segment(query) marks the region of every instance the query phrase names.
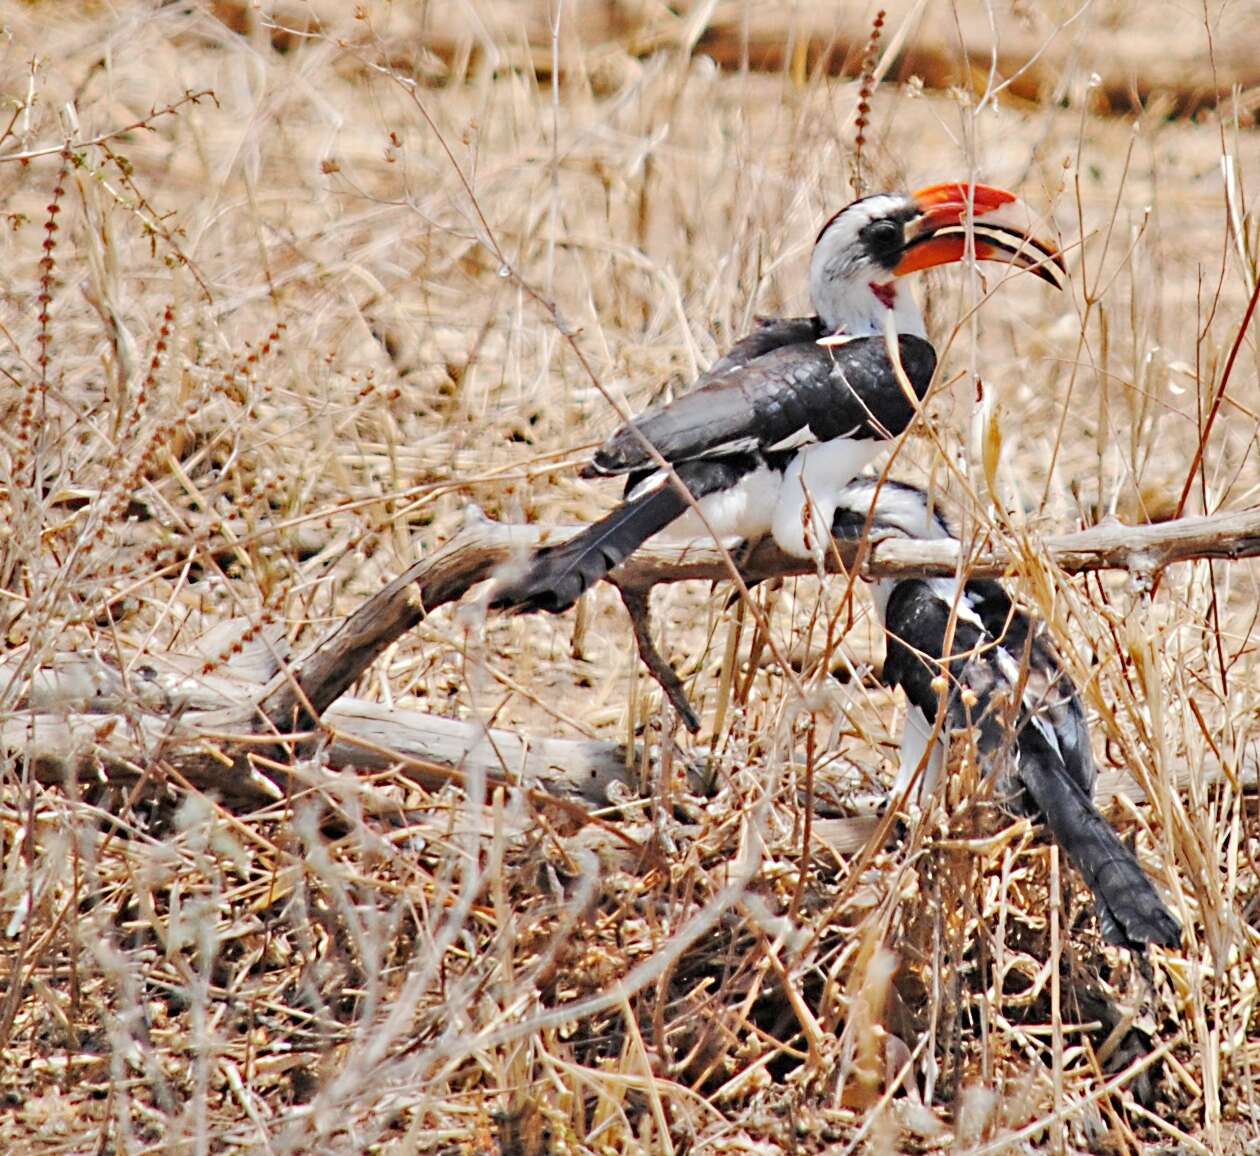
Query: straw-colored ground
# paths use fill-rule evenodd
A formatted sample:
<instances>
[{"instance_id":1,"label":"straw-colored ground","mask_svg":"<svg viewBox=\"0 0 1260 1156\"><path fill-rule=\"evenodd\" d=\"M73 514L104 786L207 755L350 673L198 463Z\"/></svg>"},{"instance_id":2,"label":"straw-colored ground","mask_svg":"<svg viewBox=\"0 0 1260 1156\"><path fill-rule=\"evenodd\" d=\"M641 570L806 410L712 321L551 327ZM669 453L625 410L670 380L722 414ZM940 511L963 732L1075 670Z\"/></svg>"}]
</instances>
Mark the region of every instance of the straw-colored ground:
<instances>
[{"instance_id":1,"label":"straw-colored ground","mask_svg":"<svg viewBox=\"0 0 1260 1156\"><path fill-rule=\"evenodd\" d=\"M1185 565L1161 575L1065 578L1038 555L1037 536L1113 516L1132 522L1173 517L1212 413L1189 514L1257 504L1260 394L1255 330L1224 377L1256 273L1260 138L1222 106L1176 121L1156 94L1147 113L1108 118L1089 110L1089 73L1110 49L1176 15L1178 53L1208 55L1198 15L1097 2L1067 27L1061 91L1042 103L970 93L888 82L877 91L864 166L869 183L899 188L974 174L1021 191L1069 247L1070 294L991 268L951 271L924 285L943 366L930 427L902 446L892 474L934 484L966 530L1027 543L1023 594L1051 624L1090 705L1098 758L1142 789L1108 807L1187 929L1184 952L1156 953L1148 979L1100 938L1080 882L1064 869L1059 912L1047 844L980 803L968 776L897 844L847 856L805 833L807 781L823 816L875 807L893 769L900 705L865 674L881 650L861 586L801 579L755 595L773 623L769 647L723 588L658 591L658 631L706 722L697 741L678 730L638 666L622 609L601 590L576 618L499 621L444 610L384 654L355 693L387 703L546 734L635 739L645 746L644 794L592 826L510 794L490 805L376 776L398 814L372 817L349 790L303 792L258 812L234 810L170 777L161 750L136 741L143 788L35 785L22 750L9 753L0 779L1 1147L5 1152L726 1152L1086 1150L1260 1152L1260 897L1258 579L1255 563ZM301 651L407 564L452 536L469 501L500 517L575 522L607 508L616 490L576 479L575 460L616 423L606 395L634 410L688 381L761 313L804 312L803 268L818 222L851 197L854 84L810 73L802 54L783 73L718 73L664 5L587 5L675 30L644 54L614 19L584 48L581 2L532 5L533 23L559 12L563 69L548 81L487 63L525 43L501 7L468 0L438 54L424 37L449 32L441 5L290 3L270 29L271 5L98 3L3 3L3 393L0 612L7 654L0 709L21 720L32 671L70 653L95 653L142 684L150 661L234 617L269 625ZM1213 32L1233 54L1256 13L1210 6ZM1003 9L998 24L1045 38L1052 15ZM708 769L710 795L687 795L684 767ZM997 470L985 471L980 446L1001 436Z\"/></svg>"}]
</instances>

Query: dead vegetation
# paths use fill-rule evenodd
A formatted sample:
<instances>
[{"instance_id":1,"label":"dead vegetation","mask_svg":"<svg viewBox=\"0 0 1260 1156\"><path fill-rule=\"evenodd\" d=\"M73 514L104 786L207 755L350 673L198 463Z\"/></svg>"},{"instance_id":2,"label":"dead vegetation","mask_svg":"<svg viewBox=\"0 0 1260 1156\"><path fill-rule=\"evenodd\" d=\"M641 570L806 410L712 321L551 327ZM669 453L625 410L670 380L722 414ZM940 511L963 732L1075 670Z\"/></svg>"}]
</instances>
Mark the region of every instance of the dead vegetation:
<instances>
[{"instance_id":1,"label":"dead vegetation","mask_svg":"<svg viewBox=\"0 0 1260 1156\"><path fill-rule=\"evenodd\" d=\"M958 517L969 554L1015 558L1020 593L1050 624L1089 705L1111 809L1187 929L1185 949L1142 968L1101 943L1081 890L1035 831L998 813L965 765L945 801L892 840L880 815L899 725L896 703L869 676L881 646L859 580L791 576L731 605L727 584L675 583L656 592L657 636L701 714L701 735L686 737L639 668L628 626L611 590L563 619L487 620L474 600L415 617L339 672L352 686L298 742L281 741L255 708L265 682L292 706L303 655L382 588L457 536L470 501L504 522L571 525L612 499L571 467L616 418L685 383L759 314L802 310L802 263L819 219L848 198L856 88L814 50L826 6L776 33L792 51L747 70L712 47L723 28L774 39L759 6L567 3L509 7L476 0L456 7L362 4L5 5L4 73L3 485L0 839L6 1151L776 1152L1042 1149L1244 1151L1260 1142L1257 571L1254 561L1187 561L1168 568L1130 543L1184 533L1169 518L1227 514L1255 540L1260 365L1247 307L1256 301L1254 79L1228 85L1249 17L1235 5L1180 24L1172 59L1217 62L1211 98L1183 102L1150 41L1151 11L1110 3L993 15L994 68L920 86L889 49L865 134L867 183L909 186L972 173L1018 189L1056 224L1071 255L1070 299L979 269L931 285L931 314L945 366L924 422L896 451L893 474L934 486ZM987 8L891 9L884 41L948 63L986 31ZM1124 572L1072 574L1053 538L1116 518ZM1138 73L1129 103L1094 99L1109 62ZM1003 54L1026 41L1047 50L1024 72Z\"/></svg>"}]
</instances>

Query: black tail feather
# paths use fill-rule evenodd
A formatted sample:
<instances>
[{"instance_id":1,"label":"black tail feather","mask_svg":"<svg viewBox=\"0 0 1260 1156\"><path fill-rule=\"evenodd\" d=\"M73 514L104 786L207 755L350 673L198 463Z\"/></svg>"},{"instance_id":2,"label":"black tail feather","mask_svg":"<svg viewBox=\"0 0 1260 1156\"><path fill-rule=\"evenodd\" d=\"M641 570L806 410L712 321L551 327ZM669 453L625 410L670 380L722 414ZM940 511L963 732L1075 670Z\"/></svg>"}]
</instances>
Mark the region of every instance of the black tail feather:
<instances>
[{"instance_id":1,"label":"black tail feather","mask_svg":"<svg viewBox=\"0 0 1260 1156\"><path fill-rule=\"evenodd\" d=\"M1053 755L1041 766L1042 760L1028 757L1026 752L1020 766L1020 780L1042 815L1053 837L1080 872L1094 896L1102 929L1108 942L1138 949L1152 943L1171 948L1181 946L1181 925L1168 910L1135 857L1103 817L1080 785L1063 771Z\"/></svg>"},{"instance_id":2,"label":"black tail feather","mask_svg":"<svg viewBox=\"0 0 1260 1156\"><path fill-rule=\"evenodd\" d=\"M591 587L603 579L650 537L666 527L688 509L687 499L671 484L667 482L653 491L622 505L566 542L539 550L532 558L523 574L502 584L491 599L492 608L522 613L541 611L560 613L568 609Z\"/></svg>"}]
</instances>

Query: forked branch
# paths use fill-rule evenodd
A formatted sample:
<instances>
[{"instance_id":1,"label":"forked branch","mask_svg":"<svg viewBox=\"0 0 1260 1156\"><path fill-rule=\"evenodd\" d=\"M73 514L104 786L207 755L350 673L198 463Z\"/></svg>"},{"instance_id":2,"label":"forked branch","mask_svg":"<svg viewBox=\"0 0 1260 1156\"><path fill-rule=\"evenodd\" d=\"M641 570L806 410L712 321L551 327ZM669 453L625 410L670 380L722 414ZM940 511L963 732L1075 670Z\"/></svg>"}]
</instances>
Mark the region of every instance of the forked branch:
<instances>
[{"instance_id":1,"label":"forked branch","mask_svg":"<svg viewBox=\"0 0 1260 1156\"><path fill-rule=\"evenodd\" d=\"M343 693L385 648L439 606L462 599L472 587L539 546L564 540L580 527L543 528L494 522L473 508L462 529L447 545L417 562L353 613L302 661L278 678L261 701L268 719L282 731L309 724ZM1260 556L1260 508L1207 517L1190 517L1155 525L1131 526L1115 523L1038 539L1035 551L1068 573L1114 569L1151 577L1172 563L1200 559L1237 559ZM613 581L636 602L656 585L687 580L726 580L731 573L726 549L700 541L683 545L646 544L612 574ZM870 544L859 571L864 578L952 575L958 573L962 548L956 540L916 541L888 538ZM746 583L815 572L813 561L787 556L769 539L738 553L740 571ZM971 577L995 577L1021 570L1021 556L994 545L966 554L965 571ZM838 539L831 563L851 566L859 554L860 543ZM1032 557L1031 541L1023 553Z\"/></svg>"},{"instance_id":2,"label":"forked branch","mask_svg":"<svg viewBox=\"0 0 1260 1156\"><path fill-rule=\"evenodd\" d=\"M401 766L409 776L431 785L476 766L490 782L529 783L569 806L606 806L611 785L632 779L618 744L570 740L536 740L463 722L372 706L342 696L387 646L439 606L461 599L500 568L521 562L534 547L574 532L495 523L474 510L449 544L417 562L337 627L303 659L285 663L283 655L267 649L271 661L234 684L178 673L154 681L147 698L106 663L82 656L41 671L18 699L19 710L0 733L0 753L24 761L40 781L146 778L160 770L227 796L266 801L305 783L300 776L316 772L288 752L319 742L325 767ZM1199 558L1240 558L1260 555L1260 509L1144 527L1104 526L1039 541L1036 551L1070 572L1111 567L1152 574L1173 562ZM612 574L630 610L643 607L653 586L676 581L726 579L730 558L716 545L683 546L648 545ZM860 569L864 577L957 573L959 544L886 539L869 545ZM783 555L771 542L734 552L746 583L813 571L811 563ZM1020 558L988 548L968 557L968 573L989 576L1020 568ZM835 563L853 565L860 543L838 540ZM0 664L0 683L20 676L13 664ZM680 683L673 698L686 706Z\"/></svg>"}]
</instances>

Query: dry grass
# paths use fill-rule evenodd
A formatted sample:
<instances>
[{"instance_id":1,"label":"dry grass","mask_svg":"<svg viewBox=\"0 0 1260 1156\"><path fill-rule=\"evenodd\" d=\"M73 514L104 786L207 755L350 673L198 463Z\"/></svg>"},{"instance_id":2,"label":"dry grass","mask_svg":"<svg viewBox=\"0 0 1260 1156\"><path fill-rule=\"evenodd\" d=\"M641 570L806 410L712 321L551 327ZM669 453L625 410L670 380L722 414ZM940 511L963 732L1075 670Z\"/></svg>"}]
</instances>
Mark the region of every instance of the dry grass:
<instances>
[{"instance_id":1,"label":"dry grass","mask_svg":"<svg viewBox=\"0 0 1260 1156\"><path fill-rule=\"evenodd\" d=\"M671 731L612 596L598 593L575 620L490 621L444 612L387 653L359 694L541 732L643 738L645 793L613 816L642 854L509 797L486 804L380 775L403 819L367 819L349 787L237 814L157 771L161 751L136 749L147 790L33 786L22 758L2 769L4 1150L14 1152L597 1152L1000 1151L1059 1145L1095 1150L1256 1151L1260 1141L1257 572L1254 563L1185 566L1159 577L1064 579L1037 554L1037 535L1113 514L1135 521L1172 515L1221 390L1188 512L1256 504L1260 364L1252 333L1223 379L1257 269L1255 133L1215 120L1103 119L1084 111L1090 54L1150 14L1098 3L1071 26L1084 50L1060 108L884 85L876 94L866 163L876 185L912 185L971 173L1019 188L1073 243L1068 299L1022 277L971 311L1001 274L956 272L931 285L931 317L946 360L929 431L901 449L893 473L937 484L967 528L1026 541L1022 592L1052 624L1094 712L1096 751L1143 786L1150 805L1114 809L1188 930L1184 954L1157 958L1149 986L1123 955L1103 946L1075 881L1057 906L1052 851L966 794L894 848L844 859L803 839L808 799L838 815L878 798L891 773L898 705L854 673L879 650L863 593L804 579L761 594L773 646L723 591L675 588L660 596L663 637L707 723L697 744ZM4 518L0 612L13 677L0 688L0 710L17 711L32 671L71 652L96 652L142 683L148 655L184 651L223 619L241 615L302 647L455 527L465 502L541 521L590 517L612 500L570 467L615 421L605 395L633 410L687 381L760 313L803 311L803 264L818 221L849 197L852 84L805 75L722 74L676 47L639 59L605 46L553 83L428 59L417 45L427 6L290 4L305 33L278 34L251 8L238 34L203 4L5 4L3 187ZM708 760L713 794L685 795L679 768ZM556 4L571 55L574 11ZM978 451L1001 435L996 468Z\"/></svg>"}]
</instances>

